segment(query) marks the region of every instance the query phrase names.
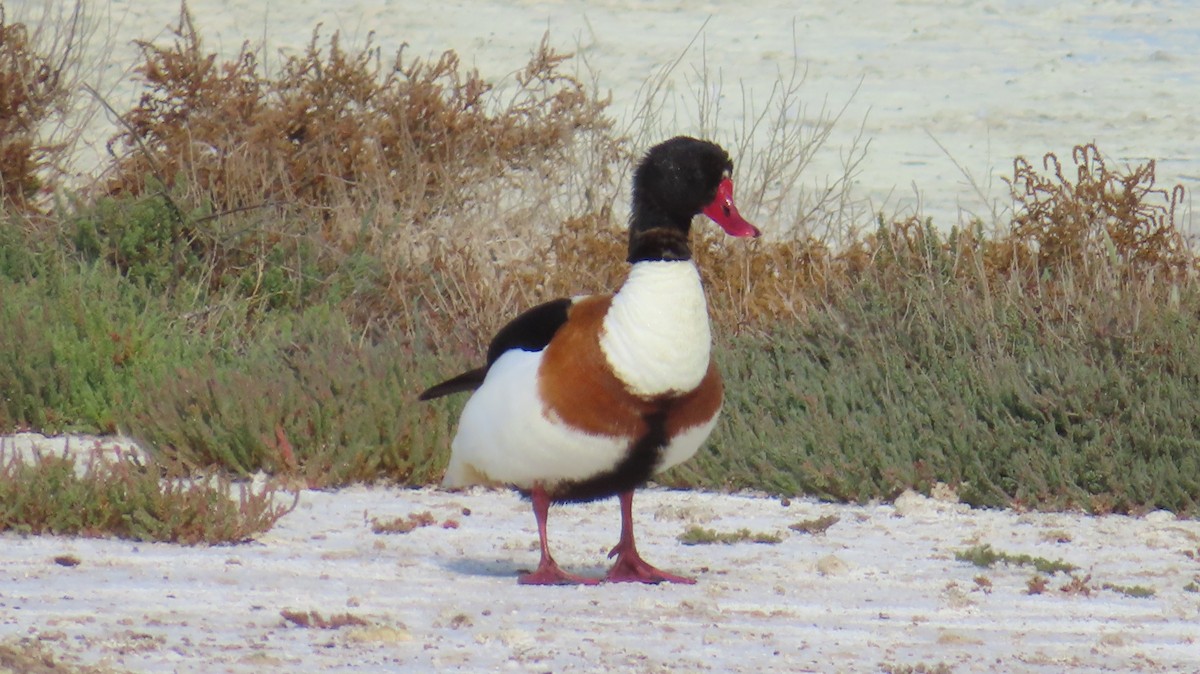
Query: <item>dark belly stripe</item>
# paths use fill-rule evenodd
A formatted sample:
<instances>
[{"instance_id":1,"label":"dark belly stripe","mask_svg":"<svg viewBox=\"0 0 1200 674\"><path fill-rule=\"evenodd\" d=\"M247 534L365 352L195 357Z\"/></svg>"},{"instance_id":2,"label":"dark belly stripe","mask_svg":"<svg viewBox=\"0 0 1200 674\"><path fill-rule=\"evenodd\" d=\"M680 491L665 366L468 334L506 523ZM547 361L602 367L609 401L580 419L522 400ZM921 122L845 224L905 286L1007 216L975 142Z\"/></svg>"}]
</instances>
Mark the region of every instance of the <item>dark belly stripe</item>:
<instances>
[{"instance_id":1,"label":"dark belly stripe","mask_svg":"<svg viewBox=\"0 0 1200 674\"><path fill-rule=\"evenodd\" d=\"M559 484L552 489L551 497L556 502L585 502L603 498L639 487L648 481L661 461L663 453L670 439L666 431L667 405L643 418L647 431L633 443L622 461L611 470L586 480Z\"/></svg>"}]
</instances>

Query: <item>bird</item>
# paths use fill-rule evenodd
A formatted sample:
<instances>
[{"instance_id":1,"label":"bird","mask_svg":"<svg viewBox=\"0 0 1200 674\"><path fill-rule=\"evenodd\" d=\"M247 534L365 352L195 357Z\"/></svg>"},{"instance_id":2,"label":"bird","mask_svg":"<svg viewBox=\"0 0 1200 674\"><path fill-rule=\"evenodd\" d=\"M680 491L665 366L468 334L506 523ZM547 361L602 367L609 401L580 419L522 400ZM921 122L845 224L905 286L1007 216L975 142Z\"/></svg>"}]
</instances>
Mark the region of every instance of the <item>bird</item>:
<instances>
[{"instance_id":1,"label":"bird","mask_svg":"<svg viewBox=\"0 0 1200 674\"><path fill-rule=\"evenodd\" d=\"M526 310L499 330L489 344L485 364L428 388L418 398L423 401L472 390L461 414L443 484L448 489L480 484L508 485L531 499L541 546L537 570L518 576L520 585L595 584L599 582L692 583L696 580L656 568L642 559L636 548L632 512L633 493L655 475L692 457L713 430L723 401L724 383L712 357L712 338L706 298L688 240L694 216L703 214L734 237L759 237L762 232L740 215L733 197L733 161L715 142L679 135L649 148L633 172L628 237L628 274L616 292L555 299ZM546 525L550 503L587 502L618 495L621 513L621 537L608 556L616 559L602 580L580 576L561 569L549 550Z\"/></svg>"}]
</instances>

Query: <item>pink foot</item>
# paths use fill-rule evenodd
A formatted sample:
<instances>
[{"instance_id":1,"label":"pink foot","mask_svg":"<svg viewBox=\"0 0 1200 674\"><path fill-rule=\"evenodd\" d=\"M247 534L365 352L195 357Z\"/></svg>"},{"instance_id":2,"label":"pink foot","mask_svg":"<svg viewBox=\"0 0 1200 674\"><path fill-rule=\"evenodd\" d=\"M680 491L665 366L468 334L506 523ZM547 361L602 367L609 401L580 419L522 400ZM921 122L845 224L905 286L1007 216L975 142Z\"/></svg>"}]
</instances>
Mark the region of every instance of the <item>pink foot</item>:
<instances>
[{"instance_id":1,"label":"pink foot","mask_svg":"<svg viewBox=\"0 0 1200 674\"><path fill-rule=\"evenodd\" d=\"M695 584L695 579L669 573L656 568L645 562L635 551L631 553L619 553L616 562L610 569L605 578L605 582L636 582L654 584L664 582L686 584Z\"/></svg>"},{"instance_id":2,"label":"pink foot","mask_svg":"<svg viewBox=\"0 0 1200 674\"><path fill-rule=\"evenodd\" d=\"M518 579L519 584L526 585L598 585L599 580L580 576L563 571L552 559L548 560L543 559L537 570L531 573L521 575Z\"/></svg>"},{"instance_id":3,"label":"pink foot","mask_svg":"<svg viewBox=\"0 0 1200 674\"><path fill-rule=\"evenodd\" d=\"M534 572L522 575L517 579L520 585L597 585L600 580L570 574L562 570L551 556L547 540L546 522L551 499L540 484L535 484L531 491L531 498L538 529L541 555L538 567Z\"/></svg>"},{"instance_id":4,"label":"pink foot","mask_svg":"<svg viewBox=\"0 0 1200 674\"><path fill-rule=\"evenodd\" d=\"M652 566L643 560L637 552L633 531L632 506L632 490L620 493L622 524L620 540L609 554L609 558L616 557L616 561L605 577L606 582L625 582L656 583L666 582L685 584L696 584L694 579L667 573Z\"/></svg>"}]
</instances>

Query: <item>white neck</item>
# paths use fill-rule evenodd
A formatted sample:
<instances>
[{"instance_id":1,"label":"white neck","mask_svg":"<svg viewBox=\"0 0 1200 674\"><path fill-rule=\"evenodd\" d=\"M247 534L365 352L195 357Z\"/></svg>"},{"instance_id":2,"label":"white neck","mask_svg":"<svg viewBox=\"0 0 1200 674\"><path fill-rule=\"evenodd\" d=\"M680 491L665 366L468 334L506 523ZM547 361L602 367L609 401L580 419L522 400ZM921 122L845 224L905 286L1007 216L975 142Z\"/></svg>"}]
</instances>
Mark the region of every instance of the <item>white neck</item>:
<instances>
[{"instance_id":1,"label":"white neck","mask_svg":"<svg viewBox=\"0 0 1200 674\"><path fill-rule=\"evenodd\" d=\"M610 366L633 393L644 396L654 396L669 392L687 392L696 387L707 373L711 347L711 333L705 298L697 269L691 261L643 261L634 264L627 279L615 296L604 320L600 346Z\"/></svg>"}]
</instances>

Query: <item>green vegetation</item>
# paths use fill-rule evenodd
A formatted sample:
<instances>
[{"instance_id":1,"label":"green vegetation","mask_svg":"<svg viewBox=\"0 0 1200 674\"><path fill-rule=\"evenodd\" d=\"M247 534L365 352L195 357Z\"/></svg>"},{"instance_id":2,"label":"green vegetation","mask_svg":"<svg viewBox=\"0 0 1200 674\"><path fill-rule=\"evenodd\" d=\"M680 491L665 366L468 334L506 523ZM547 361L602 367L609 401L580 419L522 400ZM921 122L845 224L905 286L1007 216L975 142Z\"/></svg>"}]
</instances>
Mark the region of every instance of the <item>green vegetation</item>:
<instances>
[{"instance_id":1,"label":"green vegetation","mask_svg":"<svg viewBox=\"0 0 1200 674\"><path fill-rule=\"evenodd\" d=\"M519 309L553 297L616 287L623 274L622 177L641 150L615 127L604 99L567 72L568 58L543 44L509 83L485 82L450 53L430 62L319 39L269 74L249 47L227 62L208 52L186 12L172 41L144 45L136 73L145 94L122 117L103 182L67 190L55 152L28 130L51 123L73 96L66 60L40 52L25 27L0 21L0 81L41 83L42 88L0 104L0 430L124 432L138 439L170 470L244 476L261 470L312 488L379 480L424 485L439 478L461 400L418 405L414 396L427 385L480 360L489 334ZM1183 191L1157 188L1153 162L1124 171L1111 169L1095 146L1084 145L1067 158L1013 161L1011 221L991 232L978 226L948 230L918 219L841 222L818 210L787 231L746 245L697 227L694 248L710 292L718 358L728 384L722 423L697 458L661 477L673 487L739 488L862 502L947 482L971 505L1128 512L1160 508L1191 515L1200 508L1200 282L1175 218ZM8 526L68 531L126 526L120 535L171 537L125 511L124 524L64 523L21 515ZM791 172L810 147L770 154L775 167L741 156L740 185ZM94 472L77 483L50 462L35 469L60 475L72 493L101 494L105 481L136 479ZM0 474L0 490L38 479L9 463ZM242 536L269 517L261 513L235 532L195 534L201 539ZM129 483L139 509L154 500L141 483Z\"/></svg>"},{"instance_id":2,"label":"green vegetation","mask_svg":"<svg viewBox=\"0 0 1200 674\"><path fill-rule=\"evenodd\" d=\"M1029 566L1038 571L1026 581L1026 593L1032 595L1044 594L1050 587L1050 580L1044 574L1052 575L1058 573L1067 574L1068 580L1057 589L1064 595L1088 597L1099 590L1106 590L1136 598L1149 598L1156 594L1153 588L1137 585L1126 586L1112 583L1094 584L1091 575L1080 576L1073 573L1080 568L1062 560L1055 560L1023 554L1013 554L995 550L991 545L983 544L955 552L956 560L970 563L983 568L990 568L1001 562L1013 566ZM978 575L974 583L986 593L990 593L993 587L992 580Z\"/></svg>"},{"instance_id":3,"label":"green vegetation","mask_svg":"<svg viewBox=\"0 0 1200 674\"><path fill-rule=\"evenodd\" d=\"M685 545L698 545L717 544L730 545L745 542L761 544L777 544L782 542L782 537L777 534L754 532L744 528L733 532L719 532L692 524L683 533L678 536L678 540Z\"/></svg>"},{"instance_id":4,"label":"green vegetation","mask_svg":"<svg viewBox=\"0 0 1200 674\"><path fill-rule=\"evenodd\" d=\"M32 463L0 453L0 530L29 534L112 536L139 541L167 541L190 545L242 542L268 529L295 504L276 504L277 489L269 486L256 491L220 477L196 479L177 478L165 479L156 466L121 462L94 461L80 474L71 458L41 455ZM55 561L63 565L79 564L79 560L65 557Z\"/></svg>"},{"instance_id":5,"label":"green vegetation","mask_svg":"<svg viewBox=\"0 0 1200 674\"><path fill-rule=\"evenodd\" d=\"M1154 589L1149 587L1138 585L1130 585L1130 586L1108 583L1102 584L1102 589L1113 591L1129 597L1138 598L1152 598L1156 593Z\"/></svg>"},{"instance_id":6,"label":"green vegetation","mask_svg":"<svg viewBox=\"0 0 1200 674\"><path fill-rule=\"evenodd\" d=\"M918 265L946 263L937 252L933 258L910 260L914 272L889 283L867 277L800 320L766 334L745 333L732 337L717 354L729 382L725 419L700 457L680 470L677 485L719 479L718 484L857 501L894 496L911 486L926 492L938 481L955 485L962 501L978 506L1003 506L1015 502L1041 508L1079 507L1098 512L1137 511L1154 506L1193 513L1200 493L1200 437L1197 432L1200 343L1199 296L1192 285L1161 290L1147 283L1132 287L1121 282L1089 292L1034 280L1032 287L1010 281L990 289L962 285L949 268L921 270ZM932 231L925 237L941 247L944 240ZM1166 296L1178 292L1178 307Z\"/></svg>"},{"instance_id":7,"label":"green vegetation","mask_svg":"<svg viewBox=\"0 0 1200 674\"><path fill-rule=\"evenodd\" d=\"M1036 557L1026 554L1012 554L997 550L987 544L981 544L955 553L956 560L971 563L978 567L989 568L998 563L1004 563L1015 566L1031 566L1041 573L1053 574L1058 572L1069 573L1080 568L1062 560L1052 560L1041 557Z\"/></svg>"},{"instance_id":8,"label":"green vegetation","mask_svg":"<svg viewBox=\"0 0 1200 674\"><path fill-rule=\"evenodd\" d=\"M816 535L824 533L832 526L840 521L839 517L835 515L827 515L790 524L788 529L799 532Z\"/></svg>"}]
</instances>

